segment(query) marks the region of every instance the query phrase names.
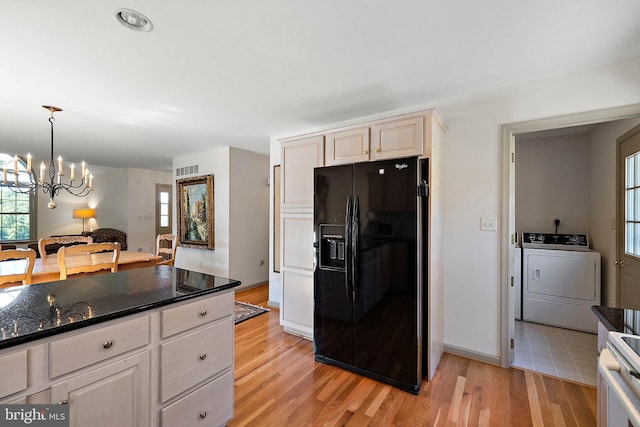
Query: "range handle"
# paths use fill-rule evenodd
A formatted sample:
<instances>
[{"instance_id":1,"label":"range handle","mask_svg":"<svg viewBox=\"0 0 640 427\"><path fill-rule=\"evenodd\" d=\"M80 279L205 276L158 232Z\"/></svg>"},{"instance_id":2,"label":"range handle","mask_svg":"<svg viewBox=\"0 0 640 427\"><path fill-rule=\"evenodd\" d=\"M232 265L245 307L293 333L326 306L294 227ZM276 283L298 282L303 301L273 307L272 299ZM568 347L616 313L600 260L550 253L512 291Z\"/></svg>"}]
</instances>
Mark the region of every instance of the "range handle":
<instances>
[{"instance_id":1,"label":"range handle","mask_svg":"<svg viewBox=\"0 0 640 427\"><path fill-rule=\"evenodd\" d=\"M351 302L351 295L352 273L351 267L352 261L351 257L352 251L351 243L353 204L352 197L348 195L346 204L345 221L345 275L344 273L345 281L346 300Z\"/></svg>"}]
</instances>

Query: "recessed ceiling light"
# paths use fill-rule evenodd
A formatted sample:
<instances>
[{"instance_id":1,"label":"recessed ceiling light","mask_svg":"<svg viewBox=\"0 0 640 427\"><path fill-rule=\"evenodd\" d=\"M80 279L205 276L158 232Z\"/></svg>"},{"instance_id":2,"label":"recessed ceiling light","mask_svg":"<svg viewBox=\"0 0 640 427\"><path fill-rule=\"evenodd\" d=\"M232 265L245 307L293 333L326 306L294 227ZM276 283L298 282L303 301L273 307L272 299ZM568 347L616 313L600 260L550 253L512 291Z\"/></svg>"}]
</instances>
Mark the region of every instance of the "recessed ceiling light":
<instances>
[{"instance_id":1,"label":"recessed ceiling light","mask_svg":"<svg viewBox=\"0 0 640 427\"><path fill-rule=\"evenodd\" d=\"M139 31L150 32L153 28L153 24L150 19L145 16L141 13L130 9L122 8L115 11L115 16L118 21L124 26L132 30Z\"/></svg>"}]
</instances>

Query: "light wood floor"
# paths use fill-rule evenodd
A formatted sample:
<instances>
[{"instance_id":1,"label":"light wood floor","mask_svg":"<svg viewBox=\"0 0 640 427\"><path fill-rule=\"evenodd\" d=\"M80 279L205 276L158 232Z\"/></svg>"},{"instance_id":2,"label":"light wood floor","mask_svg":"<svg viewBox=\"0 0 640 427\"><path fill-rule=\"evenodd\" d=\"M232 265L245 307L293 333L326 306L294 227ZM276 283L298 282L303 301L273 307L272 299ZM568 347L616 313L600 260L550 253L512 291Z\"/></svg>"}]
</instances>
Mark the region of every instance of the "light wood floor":
<instances>
[{"instance_id":1,"label":"light wood floor","mask_svg":"<svg viewBox=\"0 0 640 427\"><path fill-rule=\"evenodd\" d=\"M418 397L364 377L314 361L313 346L310 341L284 333L279 323L279 312L274 310L237 325L235 331L235 415L228 426L303 426L307 425L338 426L526 426L596 426L596 388L566 381L525 370L502 368L448 354L444 354L433 381L424 384ZM267 306L269 288L265 285L237 293L236 300Z\"/></svg>"}]
</instances>

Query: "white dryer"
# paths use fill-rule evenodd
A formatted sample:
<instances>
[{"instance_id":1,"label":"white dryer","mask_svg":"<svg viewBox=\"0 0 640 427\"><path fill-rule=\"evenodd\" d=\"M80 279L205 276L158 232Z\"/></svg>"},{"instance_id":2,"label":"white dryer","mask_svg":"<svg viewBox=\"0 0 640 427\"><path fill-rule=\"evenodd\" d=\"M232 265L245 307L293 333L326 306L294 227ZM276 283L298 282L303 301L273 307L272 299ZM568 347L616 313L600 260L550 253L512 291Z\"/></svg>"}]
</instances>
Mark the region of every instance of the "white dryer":
<instances>
[{"instance_id":1,"label":"white dryer","mask_svg":"<svg viewBox=\"0 0 640 427\"><path fill-rule=\"evenodd\" d=\"M522 291L522 310L523 320L546 324L571 329L597 333L597 320L590 307L594 305L600 305L601 297L601 276L600 253L590 250L587 235L564 235L537 233L523 233L522 244L523 248L522 261L523 282Z\"/></svg>"}]
</instances>

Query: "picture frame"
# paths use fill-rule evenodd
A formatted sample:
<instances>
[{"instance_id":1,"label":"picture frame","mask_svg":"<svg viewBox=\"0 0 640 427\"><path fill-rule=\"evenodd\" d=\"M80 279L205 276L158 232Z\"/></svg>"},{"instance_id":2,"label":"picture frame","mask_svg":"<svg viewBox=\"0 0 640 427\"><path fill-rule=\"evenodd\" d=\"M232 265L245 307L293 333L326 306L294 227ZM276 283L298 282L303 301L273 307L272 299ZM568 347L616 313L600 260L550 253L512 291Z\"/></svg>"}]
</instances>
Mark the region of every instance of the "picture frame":
<instances>
[{"instance_id":1,"label":"picture frame","mask_svg":"<svg viewBox=\"0 0 640 427\"><path fill-rule=\"evenodd\" d=\"M214 227L215 223L214 188L214 174L176 180L176 194L177 224L178 244L184 247L213 250L215 249Z\"/></svg>"}]
</instances>

